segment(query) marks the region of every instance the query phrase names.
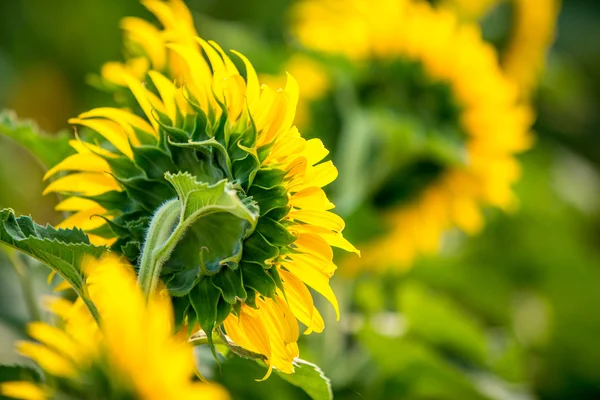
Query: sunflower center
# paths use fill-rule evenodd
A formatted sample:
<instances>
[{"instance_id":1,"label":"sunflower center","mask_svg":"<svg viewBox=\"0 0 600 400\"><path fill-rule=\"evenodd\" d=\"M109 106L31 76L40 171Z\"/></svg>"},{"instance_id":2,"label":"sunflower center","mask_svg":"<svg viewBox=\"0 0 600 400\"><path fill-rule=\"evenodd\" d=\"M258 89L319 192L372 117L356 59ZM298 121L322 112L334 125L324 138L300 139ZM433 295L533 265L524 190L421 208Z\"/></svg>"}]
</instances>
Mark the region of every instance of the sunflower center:
<instances>
[{"instance_id":1,"label":"sunflower center","mask_svg":"<svg viewBox=\"0 0 600 400\"><path fill-rule=\"evenodd\" d=\"M395 60L380 60L372 62L359 87L359 99L366 108L384 110L390 118L378 126L381 131L389 130L387 137L399 137L403 131L410 131L409 140L395 140L397 149L393 149L394 157L390 157L392 164L387 166L388 173L375 189L374 198L375 205L381 208L393 207L413 200L429 187L450 167L464 164L465 158L467 137L459 122L459 118L461 110L454 98L451 87L447 84L432 80L423 69L421 63L402 59ZM386 140L387 144L395 142Z\"/></svg>"},{"instance_id":2,"label":"sunflower center","mask_svg":"<svg viewBox=\"0 0 600 400\"><path fill-rule=\"evenodd\" d=\"M454 136L459 140L465 139L463 135L457 130L460 108L455 101L451 89L447 84L432 80L424 70L421 63L400 58L392 60L374 60L364 72L358 87L358 95L361 103L368 107L380 107L388 109L400 115L409 117L418 121L427 130L434 130L439 131L441 135Z\"/></svg>"},{"instance_id":3,"label":"sunflower center","mask_svg":"<svg viewBox=\"0 0 600 400\"><path fill-rule=\"evenodd\" d=\"M408 202L416 197L426 188L437 180L441 175L444 170L444 165L431 159L422 159L415 161L393 173L378 192L374 195L374 203L377 207L382 209Z\"/></svg>"}]
</instances>

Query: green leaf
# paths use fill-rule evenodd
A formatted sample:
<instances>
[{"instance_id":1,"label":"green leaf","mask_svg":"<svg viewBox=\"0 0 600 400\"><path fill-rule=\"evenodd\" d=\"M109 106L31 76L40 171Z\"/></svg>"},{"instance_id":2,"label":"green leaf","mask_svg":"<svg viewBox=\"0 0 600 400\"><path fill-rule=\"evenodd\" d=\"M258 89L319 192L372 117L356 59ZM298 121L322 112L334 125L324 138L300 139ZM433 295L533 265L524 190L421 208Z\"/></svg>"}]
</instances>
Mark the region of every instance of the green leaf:
<instances>
[{"instance_id":1,"label":"green leaf","mask_svg":"<svg viewBox=\"0 0 600 400\"><path fill-rule=\"evenodd\" d=\"M10 138L24 147L35 156L46 169L48 169L62 161L66 157L75 153L74 149L69 146L69 141L73 137L64 130L55 135L51 135L44 132L39 129L34 122L27 120L23 120L19 121L15 113L8 110L0 111L0 134Z\"/></svg>"},{"instance_id":2,"label":"green leaf","mask_svg":"<svg viewBox=\"0 0 600 400\"><path fill-rule=\"evenodd\" d=\"M329 378L326 377L321 369L316 365L302 359L296 358L294 361L295 374L285 374L275 369L274 371L284 380L302 389L314 400L328 400L333 399L333 395Z\"/></svg>"},{"instance_id":3,"label":"green leaf","mask_svg":"<svg viewBox=\"0 0 600 400\"><path fill-rule=\"evenodd\" d=\"M423 285L415 281L407 281L402 287L398 295L398 304L409 324L409 330L410 334L427 341L432 347L437 348L442 352L480 366L485 366L487 350L487 343L483 325L450 298L429 290Z\"/></svg>"},{"instance_id":4,"label":"green leaf","mask_svg":"<svg viewBox=\"0 0 600 400\"><path fill-rule=\"evenodd\" d=\"M31 367L22 365L0 365L0 382L24 381L33 382L41 382L41 377L38 371Z\"/></svg>"},{"instance_id":5,"label":"green leaf","mask_svg":"<svg viewBox=\"0 0 600 400\"><path fill-rule=\"evenodd\" d=\"M66 280L87 305L93 315L97 317L96 308L87 295L85 280L81 267L82 262L85 256L90 256L98 258L108 249L91 245L87 236L84 232L78 229L69 230L63 229L56 229L50 225L44 226L37 224L28 216L15 217L13 209L5 209L0 211L0 241L42 262Z\"/></svg>"}]
</instances>

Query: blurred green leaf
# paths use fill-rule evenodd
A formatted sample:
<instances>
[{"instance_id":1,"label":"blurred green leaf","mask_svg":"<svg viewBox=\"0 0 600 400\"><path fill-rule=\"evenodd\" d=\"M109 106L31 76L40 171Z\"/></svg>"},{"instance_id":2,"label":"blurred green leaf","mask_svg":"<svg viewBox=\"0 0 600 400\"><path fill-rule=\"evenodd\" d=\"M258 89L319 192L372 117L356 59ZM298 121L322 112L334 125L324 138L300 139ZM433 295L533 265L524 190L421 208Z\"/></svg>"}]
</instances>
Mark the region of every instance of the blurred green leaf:
<instances>
[{"instance_id":1,"label":"blurred green leaf","mask_svg":"<svg viewBox=\"0 0 600 400\"><path fill-rule=\"evenodd\" d=\"M371 393L369 398L387 398L386 393L394 393L396 398L411 399L447 399L480 400L488 398L480 393L465 373L459 368L443 358L433 349L424 343L405 337L397 337L393 338L377 334L371 330L364 330L360 337L361 341L367 348L375 363L379 377L385 384L375 385L376 393Z\"/></svg>"},{"instance_id":2,"label":"blurred green leaf","mask_svg":"<svg viewBox=\"0 0 600 400\"><path fill-rule=\"evenodd\" d=\"M333 399L333 395L330 380L326 377L321 369L316 365L302 359L296 358L294 361L295 374L286 374L276 370L275 371L282 379L302 389L314 400L326 400Z\"/></svg>"},{"instance_id":3,"label":"blurred green leaf","mask_svg":"<svg viewBox=\"0 0 600 400\"><path fill-rule=\"evenodd\" d=\"M399 291L399 307L408 320L409 332L429 342L444 351L453 355L458 355L471 362L481 365L485 363L486 348L485 332L479 324L448 298L427 290L423 285L415 282L407 282Z\"/></svg>"},{"instance_id":4,"label":"blurred green leaf","mask_svg":"<svg viewBox=\"0 0 600 400\"><path fill-rule=\"evenodd\" d=\"M29 381L40 381L40 375L38 371L31 367L23 365L0 365L0 382L20 381L24 380Z\"/></svg>"},{"instance_id":5,"label":"blurred green leaf","mask_svg":"<svg viewBox=\"0 0 600 400\"><path fill-rule=\"evenodd\" d=\"M0 134L10 138L24 147L35 156L46 169L47 169L57 164L75 151L69 146L69 141L73 137L64 130L55 135L51 135L40 130L34 122L29 120L19 120L14 112L9 110L4 110L0 112Z\"/></svg>"}]
</instances>

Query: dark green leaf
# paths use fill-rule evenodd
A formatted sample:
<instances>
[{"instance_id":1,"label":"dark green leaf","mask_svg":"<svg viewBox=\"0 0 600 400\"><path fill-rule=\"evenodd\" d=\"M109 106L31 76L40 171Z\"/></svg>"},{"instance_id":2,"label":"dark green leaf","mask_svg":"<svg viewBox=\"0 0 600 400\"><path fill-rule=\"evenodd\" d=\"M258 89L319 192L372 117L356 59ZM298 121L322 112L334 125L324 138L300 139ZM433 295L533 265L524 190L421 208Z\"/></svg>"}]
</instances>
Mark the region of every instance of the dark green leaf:
<instances>
[{"instance_id":1,"label":"dark green leaf","mask_svg":"<svg viewBox=\"0 0 600 400\"><path fill-rule=\"evenodd\" d=\"M316 365L302 359L296 358L294 361L294 366L295 370L294 374L286 374L276 370L274 370L282 379L302 389L314 400L328 400L333 399L333 395L329 378L326 377L321 369Z\"/></svg>"},{"instance_id":2,"label":"dark green leaf","mask_svg":"<svg viewBox=\"0 0 600 400\"><path fill-rule=\"evenodd\" d=\"M86 304L92 313L97 313L95 307L87 295L84 276L82 272L81 265L86 256L90 256L98 258L108 249L91 245L87 236L84 232L78 229L69 230L57 229L48 225L44 227L33 222L31 218L27 216L16 217L11 209L0 210L0 241L28 255L37 259L56 272L69 283Z\"/></svg>"},{"instance_id":3,"label":"dark green leaf","mask_svg":"<svg viewBox=\"0 0 600 400\"><path fill-rule=\"evenodd\" d=\"M41 382L41 377L38 371L30 367L22 365L0 365L0 382L22 381L35 382Z\"/></svg>"}]
</instances>

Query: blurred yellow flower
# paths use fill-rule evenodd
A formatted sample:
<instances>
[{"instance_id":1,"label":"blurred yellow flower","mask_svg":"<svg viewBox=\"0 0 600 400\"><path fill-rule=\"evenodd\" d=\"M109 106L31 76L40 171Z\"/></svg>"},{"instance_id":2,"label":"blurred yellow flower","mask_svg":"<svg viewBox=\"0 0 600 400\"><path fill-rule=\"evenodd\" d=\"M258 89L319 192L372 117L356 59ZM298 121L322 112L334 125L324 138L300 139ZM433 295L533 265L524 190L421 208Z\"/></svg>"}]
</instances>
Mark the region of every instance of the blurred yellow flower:
<instances>
[{"instance_id":1,"label":"blurred yellow flower","mask_svg":"<svg viewBox=\"0 0 600 400\"><path fill-rule=\"evenodd\" d=\"M110 255L100 260L89 259L85 267L90 297L98 308L102 319L100 328L79 299L74 304L59 298L50 301L50 310L59 317L62 324L59 328L39 321L28 325L28 334L38 342L22 342L18 344L19 351L36 362L49 378L48 386L24 382L11 382L0 384L0 394L19 399L40 399L53 398L64 391L79 398L88 398L92 392L91 398L180 399L191 399L200 398L224 400L229 398L227 392L218 385L193 381L195 369L191 346L172 335L173 323L173 314L169 297L156 293L147 300L137 285L135 274L131 266L117 257ZM55 381L58 387L48 387Z\"/></svg>"},{"instance_id":2,"label":"blurred yellow flower","mask_svg":"<svg viewBox=\"0 0 600 400\"><path fill-rule=\"evenodd\" d=\"M527 99L536 86L543 70L547 51L555 39L555 33L561 0L447 0L442 2L442 6L449 7L453 9L467 20L474 21L480 20L496 6L506 3L512 7L512 16L509 37L501 55L501 63L507 75L520 84L523 96Z\"/></svg>"},{"instance_id":3,"label":"blurred yellow flower","mask_svg":"<svg viewBox=\"0 0 600 400\"><path fill-rule=\"evenodd\" d=\"M342 55L353 61L355 65L368 67L369 62L380 60L402 60L419 63L430 80L447 85L455 102L459 108L459 129L465 135L464 163L446 166L436 179L421 190L415 199L387 210L383 218L389 233L365 246L362 259L350 262L348 267L385 268L390 265L409 266L417 254L436 252L443 233L455 226L471 234L480 230L483 224L481 206L491 205L507 209L516 203L510 186L519 178L520 170L515 155L531 146L529 130L532 120L530 110L518 102L518 87L502 73L494 49L483 41L478 27L472 24L460 24L455 14L447 10L437 10L422 2L387 0L373 2L365 0L328 0L324 1L308 0L299 3L295 10L294 33L305 47L328 54Z\"/></svg>"},{"instance_id":4,"label":"blurred yellow flower","mask_svg":"<svg viewBox=\"0 0 600 400\"><path fill-rule=\"evenodd\" d=\"M342 235L344 221L330 210L334 207L321 188L336 179L337 171L331 161L321 162L329 154L319 139L305 140L293 125L298 95L297 82L289 75L285 89L277 90L260 84L252 64L241 54L234 52L244 69L240 72L230 57L216 44L197 37L189 11L181 0L161 1L152 0L142 2L161 21L162 30L139 18L125 18L122 23L131 57L123 63L111 61L101 70L104 78L132 99L132 110L104 107L85 112L69 122L95 131L94 142L79 140L72 143L77 153L50 170L47 178L63 171L73 172L57 179L48 185L46 192L60 192L71 196L57 206L59 210L75 212L62 223L62 227L79 227L87 231L94 242L111 244L114 251L124 253L133 264L140 255L140 232L145 233L154 211L177 195L164 174L184 173L192 176L189 185L205 185L203 190L224 188L225 195L236 198L236 204L254 224L226 215L227 222L212 222L205 230L186 237L182 243L190 249L180 252L162 276L168 288L177 292L176 299L190 323L197 320L209 335L223 323L228 336L239 345L264 355L269 365L287 373L294 372L292 361L298 356L298 320L307 327L306 333L323 331L324 323L309 291L310 287L330 301L338 314L338 303L328 281L336 270L331 246L357 252ZM197 310L210 303L209 313ZM231 243L219 235L236 238ZM105 219L89 217L100 214Z\"/></svg>"}]
</instances>

